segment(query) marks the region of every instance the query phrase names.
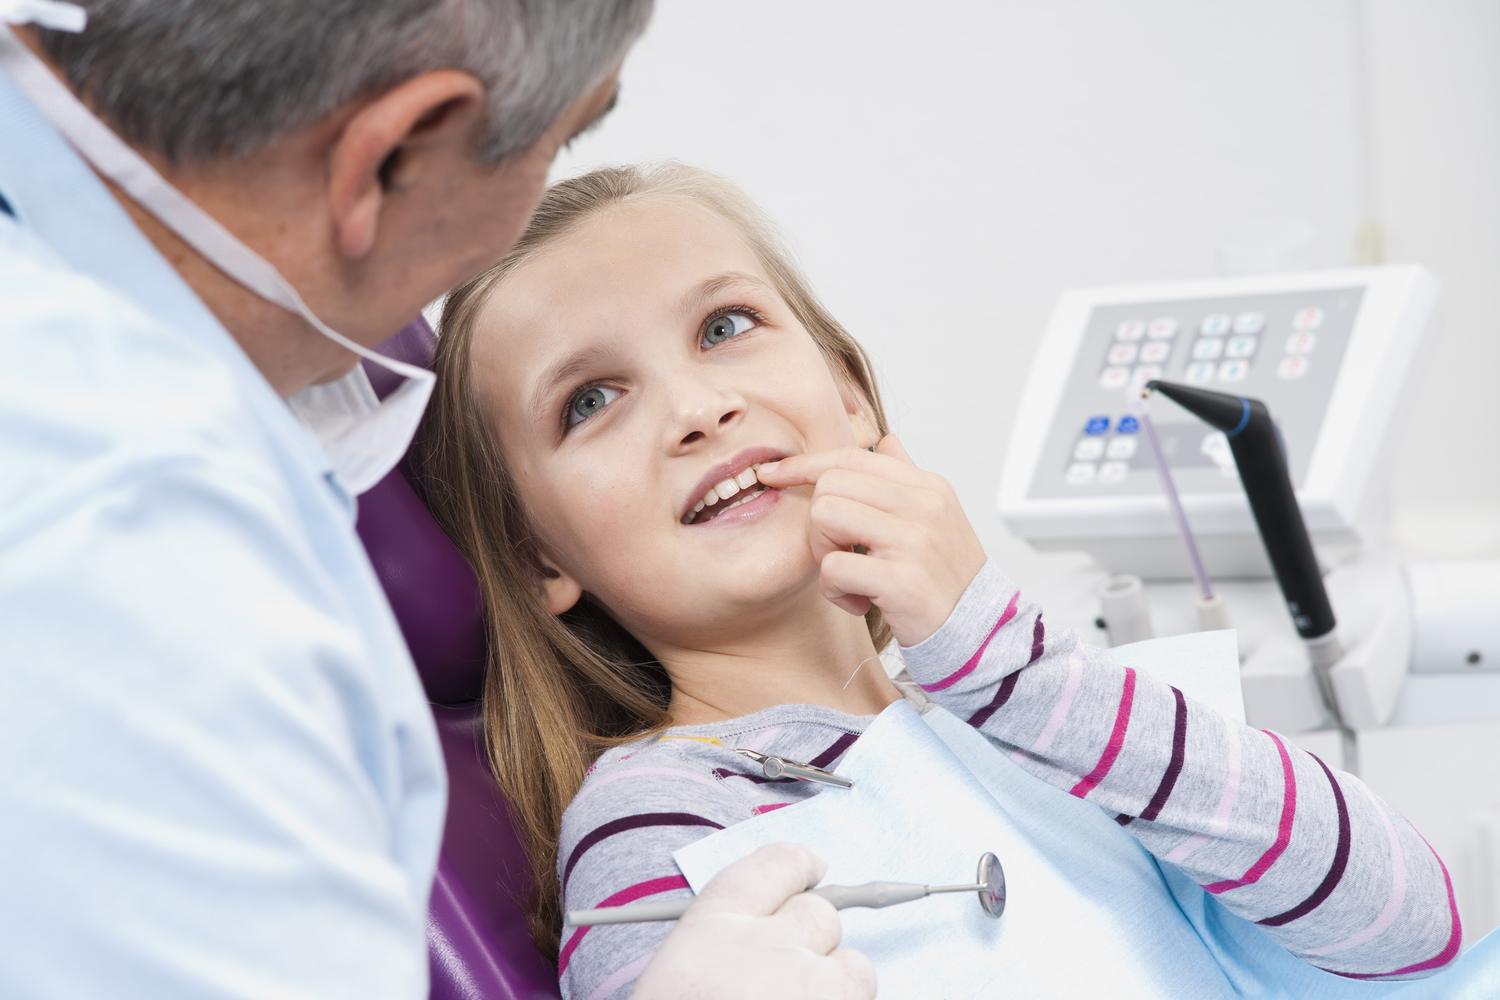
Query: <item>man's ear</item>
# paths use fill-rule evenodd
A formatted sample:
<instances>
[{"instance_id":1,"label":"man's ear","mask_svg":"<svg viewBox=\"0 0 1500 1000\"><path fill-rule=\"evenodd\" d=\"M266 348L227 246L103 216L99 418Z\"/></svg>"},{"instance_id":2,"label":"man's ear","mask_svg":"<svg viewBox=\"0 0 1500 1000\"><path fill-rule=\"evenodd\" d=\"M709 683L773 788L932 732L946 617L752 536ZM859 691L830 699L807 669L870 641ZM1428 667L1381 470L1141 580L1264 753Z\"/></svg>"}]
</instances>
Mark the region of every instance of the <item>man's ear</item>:
<instances>
[{"instance_id":1,"label":"man's ear","mask_svg":"<svg viewBox=\"0 0 1500 1000\"><path fill-rule=\"evenodd\" d=\"M559 616L572 609L582 597L583 588L575 579L560 569L544 556L542 556L537 574L537 582L540 589L544 607L550 615Z\"/></svg>"},{"instance_id":2,"label":"man's ear","mask_svg":"<svg viewBox=\"0 0 1500 1000\"><path fill-rule=\"evenodd\" d=\"M883 436L875 416L874 408L864 392L845 378L839 378L840 393L857 445L862 448L873 448Z\"/></svg>"},{"instance_id":3,"label":"man's ear","mask_svg":"<svg viewBox=\"0 0 1500 1000\"><path fill-rule=\"evenodd\" d=\"M447 164L470 163L475 155L474 134L484 119L485 91L476 76L455 70L437 70L414 76L367 101L356 110L333 141L328 154L328 185L339 250L349 259L361 259L375 247L381 214L388 196L408 186L424 172L440 170Z\"/></svg>"}]
</instances>

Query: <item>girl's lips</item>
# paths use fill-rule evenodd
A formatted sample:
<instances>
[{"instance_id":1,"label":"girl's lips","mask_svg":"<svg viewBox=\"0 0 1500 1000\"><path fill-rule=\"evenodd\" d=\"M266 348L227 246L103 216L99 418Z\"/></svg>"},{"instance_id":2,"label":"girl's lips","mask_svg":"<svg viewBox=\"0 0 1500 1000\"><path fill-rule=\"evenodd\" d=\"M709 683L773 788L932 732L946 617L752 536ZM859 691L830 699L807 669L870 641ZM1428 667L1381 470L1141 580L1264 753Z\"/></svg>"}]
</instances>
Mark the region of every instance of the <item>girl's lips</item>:
<instances>
[{"instance_id":1,"label":"girl's lips","mask_svg":"<svg viewBox=\"0 0 1500 1000\"><path fill-rule=\"evenodd\" d=\"M722 524L742 524L757 520L764 516L781 501L781 489L765 488L755 498L717 515L707 520L695 522L686 527L710 527Z\"/></svg>"}]
</instances>

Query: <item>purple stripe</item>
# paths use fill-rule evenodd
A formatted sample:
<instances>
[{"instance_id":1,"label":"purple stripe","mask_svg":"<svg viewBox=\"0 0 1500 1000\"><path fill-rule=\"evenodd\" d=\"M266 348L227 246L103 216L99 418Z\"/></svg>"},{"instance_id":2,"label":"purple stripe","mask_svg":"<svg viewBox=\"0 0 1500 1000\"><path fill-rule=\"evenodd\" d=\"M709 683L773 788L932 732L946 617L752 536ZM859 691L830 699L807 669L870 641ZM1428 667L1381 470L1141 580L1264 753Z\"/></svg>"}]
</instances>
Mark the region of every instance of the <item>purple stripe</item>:
<instances>
[{"instance_id":1,"label":"purple stripe","mask_svg":"<svg viewBox=\"0 0 1500 1000\"><path fill-rule=\"evenodd\" d=\"M1016 686L1020 675L1019 671L1007 675L998 687L997 693L989 704L979 710L969 718L968 723L971 727L980 728L988 721L991 716L1009 700Z\"/></svg>"},{"instance_id":2,"label":"purple stripe","mask_svg":"<svg viewBox=\"0 0 1500 1000\"><path fill-rule=\"evenodd\" d=\"M586 851L607 838L626 831L648 827L673 826L707 827L722 831L723 826L704 817L686 813L652 813L630 815L613 820L595 829L580 840L567 860L562 878L562 884L565 892L571 873Z\"/></svg>"},{"instance_id":3,"label":"purple stripe","mask_svg":"<svg viewBox=\"0 0 1500 1000\"><path fill-rule=\"evenodd\" d=\"M1322 760L1315 755L1308 754L1319 764L1329 781L1336 801L1338 817L1338 839L1332 865L1319 886L1300 904L1282 913L1259 920L1258 924L1268 926L1282 926L1303 916L1315 909L1330 895L1341 879L1346 867L1351 848L1350 820L1344 795L1334 775Z\"/></svg>"},{"instance_id":4,"label":"purple stripe","mask_svg":"<svg viewBox=\"0 0 1500 1000\"><path fill-rule=\"evenodd\" d=\"M819 754L807 763L815 767L826 769L843 754L858 737L858 733L845 733ZM791 783L800 779L787 777L772 779L759 774L737 771L721 767L713 769L711 773L718 779L742 778L755 784Z\"/></svg>"},{"instance_id":5,"label":"purple stripe","mask_svg":"<svg viewBox=\"0 0 1500 1000\"><path fill-rule=\"evenodd\" d=\"M1038 614L1034 622L1032 647L1028 666L1037 662L1044 655L1044 646L1045 630L1041 614Z\"/></svg>"},{"instance_id":6,"label":"purple stripe","mask_svg":"<svg viewBox=\"0 0 1500 1000\"><path fill-rule=\"evenodd\" d=\"M1118 814L1113 818L1117 824L1121 826L1125 826L1133 821L1134 817L1124 814Z\"/></svg>"},{"instance_id":7,"label":"purple stripe","mask_svg":"<svg viewBox=\"0 0 1500 1000\"><path fill-rule=\"evenodd\" d=\"M1147 821L1154 821L1171 795L1184 763L1186 738L1187 710L1185 699L1181 691L1173 687L1171 688L1176 704L1171 759L1159 786L1140 818Z\"/></svg>"}]
</instances>

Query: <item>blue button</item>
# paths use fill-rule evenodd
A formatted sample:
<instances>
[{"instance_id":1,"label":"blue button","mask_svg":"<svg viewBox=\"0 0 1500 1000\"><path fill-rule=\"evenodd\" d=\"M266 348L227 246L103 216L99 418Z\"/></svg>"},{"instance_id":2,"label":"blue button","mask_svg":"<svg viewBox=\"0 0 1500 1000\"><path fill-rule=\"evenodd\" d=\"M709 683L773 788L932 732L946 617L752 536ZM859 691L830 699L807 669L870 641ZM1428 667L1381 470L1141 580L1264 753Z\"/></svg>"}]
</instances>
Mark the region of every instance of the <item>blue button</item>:
<instances>
[{"instance_id":1,"label":"blue button","mask_svg":"<svg viewBox=\"0 0 1500 1000\"><path fill-rule=\"evenodd\" d=\"M1121 417L1117 425L1117 431L1121 434L1134 434L1138 432L1140 428L1140 424L1138 418L1131 415Z\"/></svg>"},{"instance_id":2,"label":"blue button","mask_svg":"<svg viewBox=\"0 0 1500 1000\"><path fill-rule=\"evenodd\" d=\"M1087 420L1085 428L1085 434L1090 435L1103 435L1108 433L1110 422L1109 416L1093 416Z\"/></svg>"}]
</instances>

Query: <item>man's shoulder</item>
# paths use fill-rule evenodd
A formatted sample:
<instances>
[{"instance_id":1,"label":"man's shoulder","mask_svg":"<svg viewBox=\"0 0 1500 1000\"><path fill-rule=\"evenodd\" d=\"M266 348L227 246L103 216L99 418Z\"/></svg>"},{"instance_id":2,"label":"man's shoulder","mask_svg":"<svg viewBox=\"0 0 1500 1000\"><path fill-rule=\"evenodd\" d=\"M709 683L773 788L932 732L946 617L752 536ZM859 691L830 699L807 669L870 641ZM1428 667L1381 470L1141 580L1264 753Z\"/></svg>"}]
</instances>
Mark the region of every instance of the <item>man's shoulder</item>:
<instances>
[{"instance_id":1,"label":"man's shoulder","mask_svg":"<svg viewBox=\"0 0 1500 1000\"><path fill-rule=\"evenodd\" d=\"M45 254L30 253L24 244L0 240L0 338L4 341L7 363L0 367L0 451L8 470L7 480L16 490L33 490L59 479L127 469L137 462L189 459L216 466L255 466L254 456L266 443L239 376L221 350L203 342L202 331L180 331L145 314L128 299Z\"/></svg>"}]
</instances>

